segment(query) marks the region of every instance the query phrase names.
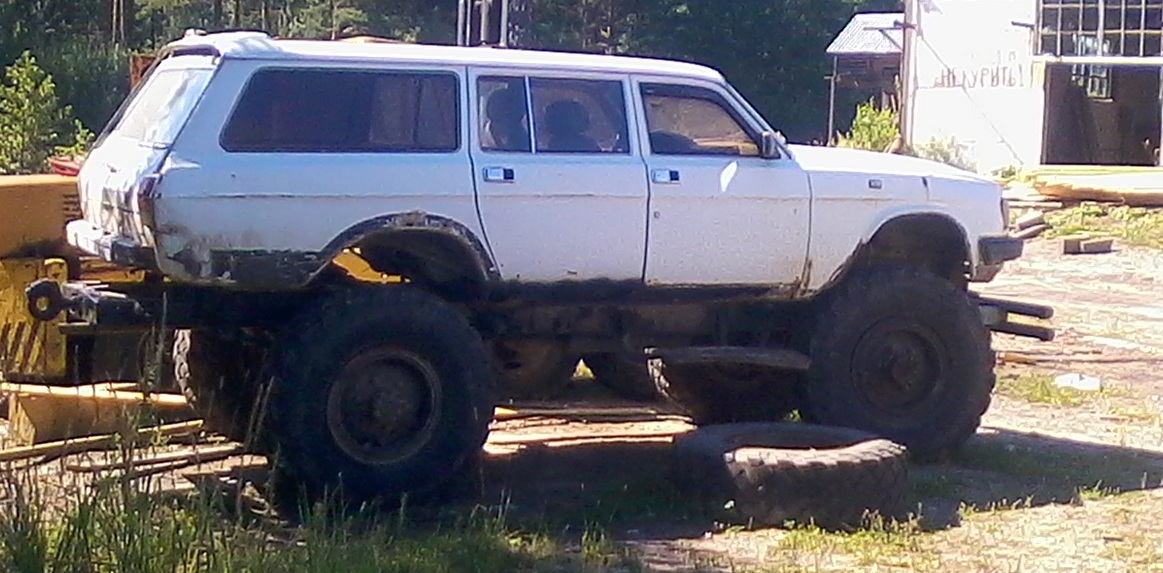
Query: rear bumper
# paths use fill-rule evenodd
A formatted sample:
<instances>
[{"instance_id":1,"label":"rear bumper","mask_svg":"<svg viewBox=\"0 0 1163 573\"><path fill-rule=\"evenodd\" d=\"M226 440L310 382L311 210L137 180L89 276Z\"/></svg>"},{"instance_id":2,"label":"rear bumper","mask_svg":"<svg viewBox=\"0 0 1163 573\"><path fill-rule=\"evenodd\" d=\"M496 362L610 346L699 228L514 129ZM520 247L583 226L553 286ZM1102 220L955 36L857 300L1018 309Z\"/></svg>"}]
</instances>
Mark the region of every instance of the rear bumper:
<instances>
[{"instance_id":1,"label":"rear bumper","mask_svg":"<svg viewBox=\"0 0 1163 573\"><path fill-rule=\"evenodd\" d=\"M69 222L66 227L66 235L70 244L86 252L118 265L149 270L156 270L157 263L154 251L127 238L115 236L106 232L85 219L80 219Z\"/></svg>"}]
</instances>

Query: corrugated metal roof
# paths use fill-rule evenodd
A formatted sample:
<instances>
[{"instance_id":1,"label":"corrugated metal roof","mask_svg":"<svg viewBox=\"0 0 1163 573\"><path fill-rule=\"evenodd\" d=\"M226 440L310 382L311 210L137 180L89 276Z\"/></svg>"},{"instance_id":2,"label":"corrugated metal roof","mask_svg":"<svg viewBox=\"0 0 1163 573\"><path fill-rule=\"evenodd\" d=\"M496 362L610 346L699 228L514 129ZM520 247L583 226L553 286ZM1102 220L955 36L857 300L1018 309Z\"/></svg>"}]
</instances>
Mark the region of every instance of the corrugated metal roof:
<instances>
[{"instance_id":1,"label":"corrugated metal roof","mask_svg":"<svg viewBox=\"0 0 1163 573\"><path fill-rule=\"evenodd\" d=\"M855 15L829 46L826 53L833 56L850 55L879 55L900 54L903 46L903 30L896 24L903 21L903 13L864 13Z\"/></svg>"}]
</instances>

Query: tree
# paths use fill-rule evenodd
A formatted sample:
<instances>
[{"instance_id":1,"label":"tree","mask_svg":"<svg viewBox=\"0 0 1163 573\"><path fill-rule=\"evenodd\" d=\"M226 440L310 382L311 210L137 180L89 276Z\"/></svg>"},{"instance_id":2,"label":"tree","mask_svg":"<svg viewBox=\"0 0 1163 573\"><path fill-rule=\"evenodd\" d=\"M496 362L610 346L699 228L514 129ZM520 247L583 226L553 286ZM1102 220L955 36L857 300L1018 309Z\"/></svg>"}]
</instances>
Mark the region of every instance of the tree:
<instances>
[{"instance_id":1,"label":"tree","mask_svg":"<svg viewBox=\"0 0 1163 573\"><path fill-rule=\"evenodd\" d=\"M0 173L26 173L46 169L49 157L55 153L74 153L86 144L92 137L72 116L71 106L60 106L52 78L39 67L30 52L26 51L6 71L0 86Z\"/></svg>"}]
</instances>

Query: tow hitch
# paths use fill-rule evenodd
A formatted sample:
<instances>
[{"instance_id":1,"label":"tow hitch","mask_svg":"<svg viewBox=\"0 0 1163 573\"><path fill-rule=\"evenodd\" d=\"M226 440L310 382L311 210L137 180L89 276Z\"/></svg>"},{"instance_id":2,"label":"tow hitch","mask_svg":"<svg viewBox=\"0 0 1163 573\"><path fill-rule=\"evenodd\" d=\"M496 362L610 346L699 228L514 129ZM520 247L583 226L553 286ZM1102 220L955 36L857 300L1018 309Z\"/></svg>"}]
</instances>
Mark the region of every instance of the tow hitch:
<instances>
[{"instance_id":1,"label":"tow hitch","mask_svg":"<svg viewBox=\"0 0 1163 573\"><path fill-rule=\"evenodd\" d=\"M992 331L1033 338L1043 341L1053 341L1056 332L1051 328L1025 323L1017 323L1010 320L1011 315L1016 315L1042 319L1048 319L1054 316L1054 310L1049 306L1017 301L982 296L977 293L970 293L971 298L977 303L985 325Z\"/></svg>"}]
</instances>

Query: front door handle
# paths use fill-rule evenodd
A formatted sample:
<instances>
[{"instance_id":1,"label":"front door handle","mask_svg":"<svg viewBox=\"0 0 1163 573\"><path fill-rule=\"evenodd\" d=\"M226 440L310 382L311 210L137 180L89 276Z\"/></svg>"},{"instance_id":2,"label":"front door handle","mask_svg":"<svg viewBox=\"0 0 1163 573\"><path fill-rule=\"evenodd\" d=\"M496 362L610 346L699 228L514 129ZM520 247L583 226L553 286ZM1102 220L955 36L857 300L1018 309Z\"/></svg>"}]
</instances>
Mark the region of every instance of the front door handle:
<instances>
[{"instance_id":1,"label":"front door handle","mask_svg":"<svg viewBox=\"0 0 1163 573\"><path fill-rule=\"evenodd\" d=\"M651 173L652 182L656 184L678 184L681 180L680 171L668 169L654 169Z\"/></svg>"},{"instance_id":2,"label":"front door handle","mask_svg":"<svg viewBox=\"0 0 1163 573\"><path fill-rule=\"evenodd\" d=\"M515 182L515 172L512 168L502 167L486 167L483 173L484 181L488 182L507 183Z\"/></svg>"}]
</instances>

